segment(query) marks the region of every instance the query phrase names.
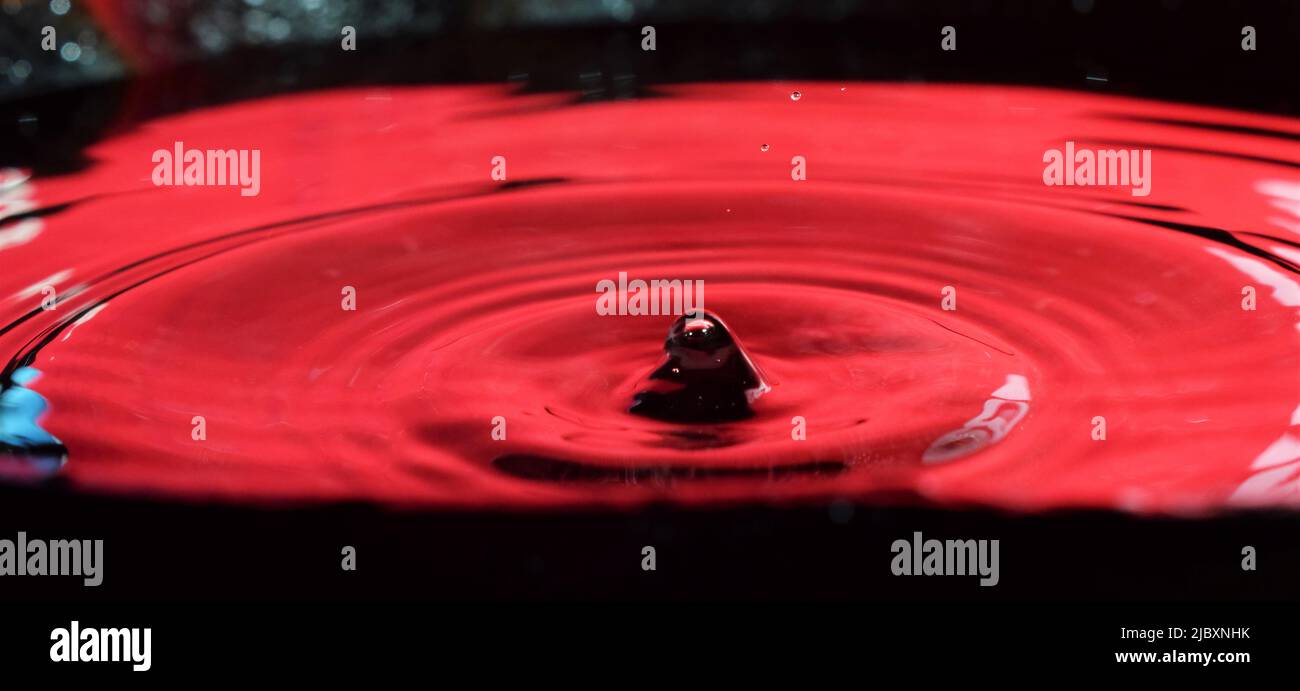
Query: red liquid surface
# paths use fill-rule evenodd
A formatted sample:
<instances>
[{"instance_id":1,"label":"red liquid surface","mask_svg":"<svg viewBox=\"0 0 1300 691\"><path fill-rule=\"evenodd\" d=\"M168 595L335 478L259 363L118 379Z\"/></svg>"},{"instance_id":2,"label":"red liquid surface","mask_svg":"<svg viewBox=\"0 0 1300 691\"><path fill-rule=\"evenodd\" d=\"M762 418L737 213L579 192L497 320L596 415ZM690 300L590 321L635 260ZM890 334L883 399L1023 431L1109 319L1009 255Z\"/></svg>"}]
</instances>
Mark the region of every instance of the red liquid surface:
<instances>
[{"instance_id":1,"label":"red liquid surface","mask_svg":"<svg viewBox=\"0 0 1300 691\"><path fill-rule=\"evenodd\" d=\"M83 491L230 501L363 500L428 507L585 507L852 499L989 505L1022 511L1076 506L1190 514L1239 506L1300 506L1300 248L1300 121L1221 110L1033 89L859 84L773 84L675 86L653 100L573 105L568 95L516 96L499 87L364 89L287 96L188 113L127 128L87 151L94 164L74 175L29 179L10 172L1 213L72 205L0 227L0 354L44 373L30 386L50 404L41 424L68 448L62 479ZM626 413L638 380L658 363L671 316L597 316L595 285L624 271L634 278L704 280L706 308L724 318L772 385L746 421L676 425ZM1127 187L1045 187L1042 154L1070 140L1085 148L1153 148L1151 196L1134 198ZM153 187L151 154L178 141L193 149L261 149L261 195L243 198L235 187ZM507 157L508 184L489 179L493 156ZM39 311L44 284L58 289L58 309ZM806 157L808 180L791 180L791 157ZM356 288L357 311L340 309L342 287ZM792 440L792 417L806 419L807 440ZM940 308L944 287L956 288L957 310ZM1256 288L1257 309L1242 310L1244 286ZM206 418L206 440L192 439L194 415ZM506 418L506 439L492 439L494 416ZM1096 416L1106 418L1106 440L1093 439Z\"/></svg>"}]
</instances>

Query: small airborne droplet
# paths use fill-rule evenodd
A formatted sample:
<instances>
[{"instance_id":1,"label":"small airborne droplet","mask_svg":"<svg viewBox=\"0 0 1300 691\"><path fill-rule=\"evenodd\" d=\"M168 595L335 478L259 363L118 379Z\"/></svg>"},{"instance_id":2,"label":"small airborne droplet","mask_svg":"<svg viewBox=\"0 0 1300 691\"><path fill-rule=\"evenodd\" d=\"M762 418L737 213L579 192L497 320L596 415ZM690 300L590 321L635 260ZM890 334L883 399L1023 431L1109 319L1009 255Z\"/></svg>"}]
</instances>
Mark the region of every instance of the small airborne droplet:
<instances>
[{"instance_id":1,"label":"small airborne droplet","mask_svg":"<svg viewBox=\"0 0 1300 691\"><path fill-rule=\"evenodd\" d=\"M752 416L750 405L770 389L756 366L722 321L708 312L696 315L683 315L672 324L664 347L666 356L664 362L646 377L635 396L629 412L665 421L707 423L740 420Z\"/></svg>"},{"instance_id":2,"label":"small airborne droplet","mask_svg":"<svg viewBox=\"0 0 1300 691\"><path fill-rule=\"evenodd\" d=\"M792 101L798 101L801 97L801 92L797 91L793 91L790 96Z\"/></svg>"}]
</instances>

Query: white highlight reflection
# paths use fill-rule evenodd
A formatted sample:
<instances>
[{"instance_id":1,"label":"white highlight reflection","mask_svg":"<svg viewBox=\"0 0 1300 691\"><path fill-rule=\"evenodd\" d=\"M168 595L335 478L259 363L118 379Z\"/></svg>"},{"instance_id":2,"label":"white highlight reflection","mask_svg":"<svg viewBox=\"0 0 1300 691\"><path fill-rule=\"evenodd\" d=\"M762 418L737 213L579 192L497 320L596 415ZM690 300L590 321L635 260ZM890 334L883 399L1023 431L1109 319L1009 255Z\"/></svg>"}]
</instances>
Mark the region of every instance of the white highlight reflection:
<instances>
[{"instance_id":1,"label":"white highlight reflection","mask_svg":"<svg viewBox=\"0 0 1300 691\"><path fill-rule=\"evenodd\" d=\"M1028 411L1031 398L1027 379L1023 375L1010 374L1003 385L992 393L991 398L986 401L980 414L968 421L960 428L947 433L936 439L922 455L923 462L927 464L943 463L972 454L1000 441L1021 421Z\"/></svg>"}]
</instances>

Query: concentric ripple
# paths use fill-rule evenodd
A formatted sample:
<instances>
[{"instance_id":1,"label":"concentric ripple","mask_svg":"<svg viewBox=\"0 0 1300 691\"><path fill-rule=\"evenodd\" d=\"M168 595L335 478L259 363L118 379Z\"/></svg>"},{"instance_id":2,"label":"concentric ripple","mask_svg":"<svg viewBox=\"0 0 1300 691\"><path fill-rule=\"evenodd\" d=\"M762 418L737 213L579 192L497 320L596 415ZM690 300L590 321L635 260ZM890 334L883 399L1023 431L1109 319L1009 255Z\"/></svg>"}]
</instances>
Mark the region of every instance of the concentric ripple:
<instances>
[{"instance_id":1,"label":"concentric ripple","mask_svg":"<svg viewBox=\"0 0 1300 691\"><path fill-rule=\"evenodd\" d=\"M801 85L798 102L781 84L683 86L656 100L571 106L560 96L514 96L489 87L330 92L247 103L144 124L87 152L98 163L75 176L14 182L6 194L57 212L2 221L0 239L25 222L24 240L0 245L0 344L13 372L40 370L34 388L50 405L42 424L68 451L54 476L81 489L240 501L358 499L424 506L570 506L852 499L987 504L1017 509L1087 506L1186 513L1237 505L1296 505L1300 460L1300 283L1300 175L1257 154L1300 161L1299 122L1221 111L1036 90L850 84ZM725 318L772 386L745 420L704 424L668 422L627 414L637 384L659 361L671 316L599 316L594 287L624 271L630 278L704 281L705 308ZM1154 152L1152 196L1137 199L1124 188L1044 187L1042 152L1066 142L1137 141ZM181 140L194 147L262 149L262 195L246 199L230 188L152 188L148 153ZM505 155L510 179L492 182L490 160ZM1249 125L1251 135L1197 127L1196 123ZM791 157L806 157L808 180L791 179ZM58 307L42 311L43 287L54 287ZM1256 291L1255 310L1242 309L1246 287Z\"/></svg>"}]
</instances>

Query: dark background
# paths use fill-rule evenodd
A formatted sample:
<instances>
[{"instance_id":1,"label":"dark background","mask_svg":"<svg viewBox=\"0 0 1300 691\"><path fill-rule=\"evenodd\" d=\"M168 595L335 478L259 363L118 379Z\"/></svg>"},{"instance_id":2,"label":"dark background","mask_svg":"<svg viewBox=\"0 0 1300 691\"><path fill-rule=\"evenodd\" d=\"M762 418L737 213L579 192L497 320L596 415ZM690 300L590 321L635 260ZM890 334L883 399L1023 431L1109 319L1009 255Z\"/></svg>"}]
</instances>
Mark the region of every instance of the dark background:
<instances>
[{"instance_id":1,"label":"dark background","mask_svg":"<svg viewBox=\"0 0 1300 691\"><path fill-rule=\"evenodd\" d=\"M1292 1L1214 2L1118 0L890 1L879 2L772 0L624 0L367 2L318 0L323 9L305 9L306 0L264 0L255 9L238 0L150 3L122 0L113 28L78 7L56 18L42 2L24 3L0 23L0 90L0 164L30 167L43 174L85 166L79 151L109 130L127 127L157 115L270 94L347 85L510 82L527 91L558 90L573 93L575 100L653 97L656 84L694 81L819 79L1024 84L1200 103L1292 115L1300 111L1300 5ZM41 27L56 25L62 43L69 36L97 46L92 65L40 50ZM947 24L957 28L957 51L940 50L940 29ZM340 50L340 25L357 28L357 51ZM639 49L643 25L657 28L657 51ZM1241 27L1256 27L1257 51L1241 51ZM17 81L11 66L21 59L28 64L29 76Z\"/></svg>"},{"instance_id":2,"label":"dark background","mask_svg":"<svg viewBox=\"0 0 1300 691\"><path fill-rule=\"evenodd\" d=\"M31 539L104 539L104 583L85 588L80 577L12 577L0 581L0 599L82 602L315 602L491 601L496 600L879 602L885 601L1056 602L1300 602L1300 519L1293 513L1251 512L1205 520L1136 517L1108 512L1061 512L1042 515L855 505L842 501L824 505L697 510L660 506L636 512L488 513L399 512L361 504L267 509L179 504L83 496L54 487L36 491L9 489L0 493L0 538L13 540L20 529ZM890 572L892 541L910 538L915 530L928 539L1000 539L1000 583L981 588L976 577L897 577ZM341 570L343 545L357 548L357 571ZM1243 545L1257 548L1257 571L1241 570ZM656 547L657 570L641 571L641 548Z\"/></svg>"}]
</instances>

